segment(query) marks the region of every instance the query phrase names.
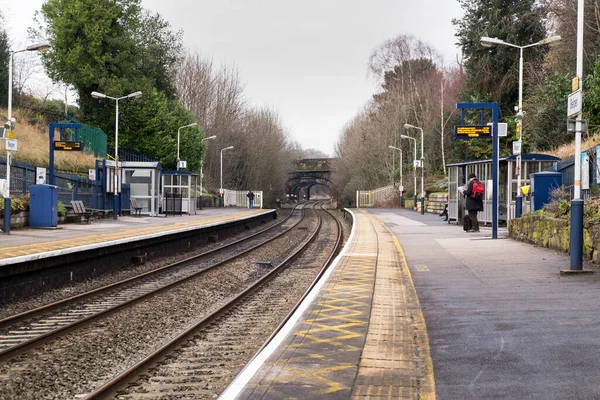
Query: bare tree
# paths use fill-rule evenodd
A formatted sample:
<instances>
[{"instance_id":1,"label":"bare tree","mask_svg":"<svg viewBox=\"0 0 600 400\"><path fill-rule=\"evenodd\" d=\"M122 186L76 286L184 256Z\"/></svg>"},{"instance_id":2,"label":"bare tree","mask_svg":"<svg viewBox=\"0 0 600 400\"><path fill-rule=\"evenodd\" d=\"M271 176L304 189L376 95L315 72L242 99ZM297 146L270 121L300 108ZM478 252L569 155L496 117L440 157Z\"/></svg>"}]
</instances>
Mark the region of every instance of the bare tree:
<instances>
[{"instance_id":1,"label":"bare tree","mask_svg":"<svg viewBox=\"0 0 600 400\"><path fill-rule=\"evenodd\" d=\"M207 136L217 135L216 140L208 142L208 150L204 158L204 162L208 186L217 187L220 179L220 149L234 145L234 151L227 154L223 161L224 172L223 177L225 186L229 188L262 190L268 203L281 196L296 149L289 140L280 118L276 112L268 108L250 109L243 99L244 86L235 67L223 66L216 69L211 59L195 54L189 54L183 61L176 72L175 84L180 100L195 116Z\"/></svg>"},{"instance_id":2,"label":"bare tree","mask_svg":"<svg viewBox=\"0 0 600 400\"><path fill-rule=\"evenodd\" d=\"M438 166L445 166L446 160L445 151L448 145L449 131L444 128L454 110L458 93L465 80L460 65L444 68L439 62L440 58L435 50L423 42L411 36L402 35L385 42L374 51L369 62L369 71L381 84L381 91L373 96L373 100L351 121L345 126L335 147L336 162L334 178L336 186L340 187L346 202L351 201L356 190L371 189L394 183L402 167L405 188L411 193L412 185L405 184L411 181L413 172L412 159L420 158L420 145L415 153L413 142L401 139L400 135L409 135L421 141L418 131L404 131L404 124L408 123L423 128L426 169L430 172L437 172ZM389 149L389 144L403 150L403 165L397 165L395 159L398 153Z\"/></svg>"}]
</instances>

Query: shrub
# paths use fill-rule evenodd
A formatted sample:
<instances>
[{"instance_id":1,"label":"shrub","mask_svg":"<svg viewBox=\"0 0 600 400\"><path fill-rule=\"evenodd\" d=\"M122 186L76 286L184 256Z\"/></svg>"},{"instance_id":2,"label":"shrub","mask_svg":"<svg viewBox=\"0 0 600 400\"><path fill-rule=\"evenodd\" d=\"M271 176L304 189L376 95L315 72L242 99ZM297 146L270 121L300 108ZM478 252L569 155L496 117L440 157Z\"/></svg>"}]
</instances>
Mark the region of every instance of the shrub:
<instances>
[{"instance_id":1,"label":"shrub","mask_svg":"<svg viewBox=\"0 0 600 400\"><path fill-rule=\"evenodd\" d=\"M11 215L17 214L23 211L29 211L30 207L30 199L29 194L25 195L17 195L11 196ZM0 218L3 218L4 212L4 198L0 198Z\"/></svg>"},{"instance_id":2,"label":"shrub","mask_svg":"<svg viewBox=\"0 0 600 400\"><path fill-rule=\"evenodd\" d=\"M556 218L564 218L570 214L570 207L569 194L562 185L560 188L555 189L550 192L550 202L543 207L546 214Z\"/></svg>"},{"instance_id":3,"label":"shrub","mask_svg":"<svg viewBox=\"0 0 600 400\"><path fill-rule=\"evenodd\" d=\"M66 208L62 202L61 200L58 200L57 210L58 212L58 216L61 217L65 217L67 212Z\"/></svg>"}]
</instances>

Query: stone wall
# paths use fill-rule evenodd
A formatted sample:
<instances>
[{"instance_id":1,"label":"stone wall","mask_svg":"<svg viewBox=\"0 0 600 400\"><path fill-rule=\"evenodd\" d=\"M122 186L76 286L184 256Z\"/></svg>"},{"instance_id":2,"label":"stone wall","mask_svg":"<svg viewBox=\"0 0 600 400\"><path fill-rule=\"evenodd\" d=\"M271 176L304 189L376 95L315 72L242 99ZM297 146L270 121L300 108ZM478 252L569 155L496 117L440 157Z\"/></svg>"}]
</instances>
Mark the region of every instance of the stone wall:
<instances>
[{"instance_id":1,"label":"stone wall","mask_svg":"<svg viewBox=\"0 0 600 400\"><path fill-rule=\"evenodd\" d=\"M29 222L29 211L22 211L22 212L12 215L11 216L11 222L10 224L11 228L19 228L23 227L28 226ZM3 226L4 220L3 215L3 213L0 217L0 230Z\"/></svg>"},{"instance_id":2,"label":"stone wall","mask_svg":"<svg viewBox=\"0 0 600 400\"><path fill-rule=\"evenodd\" d=\"M446 203L446 198L447 192L443 192L441 193L431 193L426 200L426 204L425 211L428 213L440 214L443 210Z\"/></svg>"},{"instance_id":3,"label":"stone wall","mask_svg":"<svg viewBox=\"0 0 600 400\"><path fill-rule=\"evenodd\" d=\"M443 210L446 203L446 191L441 193L432 193L428 195L425 199L425 212L427 213L440 214ZM404 208L410 209L414 209L414 201L413 197L406 197L406 195L403 199ZM421 205L420 196L417 199L416 211L421 212Z\"/></svg>"},{"instance_id":4,"label":"stone wall","mask_svg":"<svg viewBox=\"0 0 600 400\"><path fill-rule=\"evenodd\" d=\"M514 239L534 244L567 252L569 251L570 237L570 220L551 218L546 216L525 214L520 218L511 220L509 224L509 236ZM600 226L592 225L584 225L584 234L583 255L589 259L596 261L600 258Z\"/></svg>"}]
</instances>

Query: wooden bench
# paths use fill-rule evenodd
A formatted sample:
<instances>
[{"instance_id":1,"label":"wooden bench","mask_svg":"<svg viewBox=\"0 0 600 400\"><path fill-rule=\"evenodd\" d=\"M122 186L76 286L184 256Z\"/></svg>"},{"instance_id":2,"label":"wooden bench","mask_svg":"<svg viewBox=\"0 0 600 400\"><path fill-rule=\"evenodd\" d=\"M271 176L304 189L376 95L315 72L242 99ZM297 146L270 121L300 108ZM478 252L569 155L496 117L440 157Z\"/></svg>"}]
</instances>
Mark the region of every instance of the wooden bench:
<instances>
[{"instance_id":1,"label":"wooden bench","mask_svg":"<svg viewBox=\"0 0 600 400\"><path fill-rule=\"evenodd\" d=\"M130 200L130 206L134 213L133 215L138 215L136 216L141 217L141 213L142 207L138 206L136 200L136 198L131 197Z\"/></svg>"},{"instance_id":2,"label":"wooden bench","mask_svg":"<svg viewBox=\"0 0 600 400\"><path fill-rule=\"evenodd\" d=\"M90 224L89 223L91 218L96 216L96 214L94 210L88 210L83 203L83 201L79 200L72 200L71 202L72 210L74 214L80 217L80 223L81 221L81 217L85 218L86 223Z\"/></svg>"}]
</instances>

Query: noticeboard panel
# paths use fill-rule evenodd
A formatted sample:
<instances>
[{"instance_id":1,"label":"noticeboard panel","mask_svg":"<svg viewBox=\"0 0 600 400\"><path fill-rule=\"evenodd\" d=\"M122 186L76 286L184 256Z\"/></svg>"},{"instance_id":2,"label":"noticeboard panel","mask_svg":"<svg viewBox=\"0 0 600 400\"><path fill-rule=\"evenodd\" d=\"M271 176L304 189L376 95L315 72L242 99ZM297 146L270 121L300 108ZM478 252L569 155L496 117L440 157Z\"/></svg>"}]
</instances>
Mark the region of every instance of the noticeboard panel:
<instances>
[{"instance_id":1,"label":"noticeboard panel","mask_svg":"<svg viewBox=\"0 0 600 400\"><path fill-rule=\"evenodd\" d=\"M454 126L454 133L455 139L461 139L484 138L491 138L492 126L484 125L478 125L476 126L473 125L469 126Z\"/></svg>"},{"instance_id":2,"label":"noticeboard panel","mask_svg":"<svg viewBox=\"0 0 600 400\"><path fill-rule=\"evenodd\" d=\"M75 141L54 141L54 150L63 151L82 151L83 149L83 142Z\"/></svg>"}]
</instances>

